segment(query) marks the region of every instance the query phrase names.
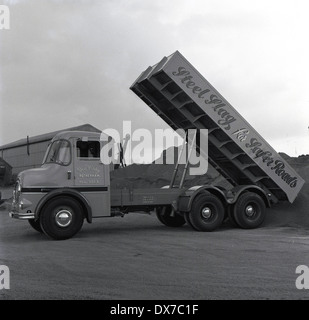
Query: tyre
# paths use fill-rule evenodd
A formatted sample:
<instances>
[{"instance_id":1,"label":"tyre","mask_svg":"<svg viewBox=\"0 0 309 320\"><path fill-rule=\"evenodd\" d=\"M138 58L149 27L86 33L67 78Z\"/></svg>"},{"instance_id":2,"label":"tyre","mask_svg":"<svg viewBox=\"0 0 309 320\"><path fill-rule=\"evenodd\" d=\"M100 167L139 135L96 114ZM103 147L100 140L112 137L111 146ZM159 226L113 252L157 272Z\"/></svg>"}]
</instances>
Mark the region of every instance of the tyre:
<instances>
[{"instance_id":1,"label":"tyre","mask_svg":"<svg viewBox=\"0 0 309 320\"><path fill-rule=\"evenodd\" d=\"M176 214L173 216L171 215L172 211L172 207L168 206L170 207L164 207L161 209L157 209L156 212L157 217L160 222L165 225L169 227L179 227L183 226L186 222L184 218L185 217L179 216L181 215Z\"/></svg>"},{"instance_id":2,"label":"tyre","mask_svg":"<svg viewBox=\"0 0 309 320\"><path fill-rule=\"evenodd\" d=\"M212 231L221 225L224 219L224 215L225 211L224 207L221 201L213 194L208 193L196 197L193 202L189 218L193 228L199 231Z\"/></svg>"},{"instance_id":3,"label":"tyre","mask_svg":"<svg viewBox=\"0 0 309 320\"><path fill-rule=\"evenodd\" d=\"M55 240L63 240L68 239L74 236L82 227L84 220L84 214L83 210L81 206L78 202L73 199L69 197L59 197L49 201L44 207L41 213L40 218L40 225L44 233L51 238Z\"/></svg>"},{"instance_id":4,"label":"tyre","mask_svg":"<svg viewBox=\"0 0 309 320\"><path fill-rule=\"evenodd\" d=\"M266 214L266 206L264 200L260 196L255 193L251 192L246 192L239 197L235 205L234 204L234 209L233 214L237 223L241 228L246 229L253 229L258 227L264 222Z\"/></svg>"},{"instance_id":5,"label":"tyre","mask_svg":"<svg viewBox=\"0 0 309 320\"><path fill-rule=\"evenodd\" d=\"M33 219L29 219L28 221L31 227L35 230L40 233L43 233L43 231L40 225L40 221L38 220Z\"/></svg>"},{"instance_id":6,"label":"tyre","mask_svg":"<svg viewBox=\"0 0 309 320\"><path fill-rule=\"evenodd\" d=\"M189 212L185 212L184 214L184 218L188 226L189 226L193 229L196 230L192 224L190 218L190 214Z\"/></svg>"}]
</instances>

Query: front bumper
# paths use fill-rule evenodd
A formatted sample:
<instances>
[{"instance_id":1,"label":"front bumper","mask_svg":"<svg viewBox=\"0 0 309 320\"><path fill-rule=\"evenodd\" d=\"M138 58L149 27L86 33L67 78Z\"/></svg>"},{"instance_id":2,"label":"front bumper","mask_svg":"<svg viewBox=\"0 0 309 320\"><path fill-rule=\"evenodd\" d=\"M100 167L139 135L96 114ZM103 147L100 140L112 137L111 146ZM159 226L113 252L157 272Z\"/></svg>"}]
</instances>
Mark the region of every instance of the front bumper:
<instances>
[{"instance_id":1,"label":"front bumper","mask_svg":"<svg viewBox=\"0 0 309 320\"><path fill-rule=\"evenodd\" d=\"M30 210L29 210L26 212L21 212L20 204L17 204L13 202L10 207L9 216L12 218L21 220L25 220L34 219L35 217L35 213Z\"/></svg>"},{"instance_id":2,"label":"front bumper","mask_svg":"<svg viewBox=\"0 0 309 320\"><path fill-rule=\"evenodd\" d=\"M31 213L20 213L16 211L10 211L9 214L10 217L15 219L24 220L35 219L35 213L29 212Z\"/></svg>"}]
</instances>

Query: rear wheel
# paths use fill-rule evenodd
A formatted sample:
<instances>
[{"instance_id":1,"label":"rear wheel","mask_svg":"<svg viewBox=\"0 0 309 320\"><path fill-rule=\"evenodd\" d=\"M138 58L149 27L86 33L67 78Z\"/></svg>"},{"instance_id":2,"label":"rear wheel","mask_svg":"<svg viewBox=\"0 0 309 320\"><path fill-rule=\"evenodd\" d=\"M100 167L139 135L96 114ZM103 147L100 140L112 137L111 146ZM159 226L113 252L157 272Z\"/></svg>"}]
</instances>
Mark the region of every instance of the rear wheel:
<instances>
[{"instance_id":1,"label":"rear wheel","mask_svg":"<svg viewBox=\"0 0 309 320\"><path fill-rule=\"evenodd\" d=\"M190 213L189 212L185 212L184 214L184 218L187 224L188 225L193 229L195 229L191 222L190 217Z\"/></svg>"},{"instance_id":2,"label":"rear wheel","mask_svg":"<svg viewBox=\"0 0 309 320\"><path fill-rule=\"evenodd\" d=\"M165 207L156 210L156 214L159 221L163 224L169 227L179 227L183 226L186 223L185 218L177 214L171 215L172 213L172 207L168 206L169 207Z\"/></svg>"},{"instance_id":3,"label":"rear wheel","mask_svg":"<svg viewBox=\"0 0 309 320\"><path fill-rule=\"evenodd\" d=\"M76 233L80 231L84 221L84 215L83 210L81 206L78 202L73 199L69 197L60 197L51 200L45 205L41 213L40 218L40 225L45 234L51 238L55 240L64 240L73 237Z\"/></svg>"},{"instance_id":4,"label":"rear wheel","mask_svg":"<svg viewBox=\"0 0 309 320\"><path fill-rule=\"evenodd\" d=\"M264 222L266 214L266 208L264 200L260 196L255 193L251 192L247 192L242 194L239 198L234 206L233 214L237 223L241 228L246 229L253 229L258 227Z\"/></svg>"},{"instance_id":5,"label":"rear wheel","mask_svg":"<svg viewBox=\"0 0 309 320\"><path fill-rule=\"evenodd\" d=\"M194 229L201 231L212 231L221 225L224 219L224 214L225 210L222 202L214 195L209 193L201 195L194 199L189 217L189 219Z\"/></svg>"},{"instance_id":6,"label":"rear wheel","mask_svg":"<svg viewBox=\"0 0 309 320\"><path fill-rule=\"evenodd\" d=\"M33 219L29 219L28 221L31 227L35 230L40 233L43 233L43 231L40 225L40 221L38 220Z\"/></svg>"}]
</instances>

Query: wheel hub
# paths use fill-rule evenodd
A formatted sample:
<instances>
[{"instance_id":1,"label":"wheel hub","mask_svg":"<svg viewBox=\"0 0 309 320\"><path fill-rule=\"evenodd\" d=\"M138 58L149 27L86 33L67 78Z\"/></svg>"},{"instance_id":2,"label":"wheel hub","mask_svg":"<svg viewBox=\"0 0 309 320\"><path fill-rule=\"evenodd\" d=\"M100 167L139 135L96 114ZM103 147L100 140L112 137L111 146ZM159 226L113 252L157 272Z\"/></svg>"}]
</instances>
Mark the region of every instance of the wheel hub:
<instances>
[{"instance_id":1,"label":"wheel hub","mask_svg":"<svg viewBox=\"0 0 309 320\"><path fill-rule=\"evenodd\" d=\"M247 216L249 217L253 217L255 213L255 210L253 206L252 205L248 205L245 210Z\"/></svg>"},{"instance_id":2,"label":"wheel hub","mask_svg":"<svg viewBox=\"0 0 309 320\"><path fill-rule=\"evenodd\" d=\"M204 219L208 219L212 216L212 212L210 208L208 207L206 207L202 209L202 216Z\"/></svg>"},{"instance_id":3,"label":"wheel hub","mask_svg":"<svg viewBox=\"0 0 309 320\"><path fill-rule=\"evenodd\" d=\"M57 225L63 228L69 226L71 224L72 220L72 213L70 211L66 210L62 209L64 210L61 210L57 213L55 218Z\"/></svg>"}]
</instances>

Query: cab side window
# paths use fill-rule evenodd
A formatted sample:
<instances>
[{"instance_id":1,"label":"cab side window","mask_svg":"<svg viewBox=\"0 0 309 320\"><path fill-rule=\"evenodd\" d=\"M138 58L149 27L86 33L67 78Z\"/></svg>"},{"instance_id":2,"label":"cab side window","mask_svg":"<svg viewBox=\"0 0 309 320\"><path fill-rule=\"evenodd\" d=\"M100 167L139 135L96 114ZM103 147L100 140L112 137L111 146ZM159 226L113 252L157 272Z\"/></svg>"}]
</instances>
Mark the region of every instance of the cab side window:
<instances>
[{"instance_id":1,"label":"cab side window","mask_svg":"<svg viewBox=\"0 0 309 320\"><path fill-rule=\"evenodd\" d=\"M77 157L80 158L100 158L100 143L97 141L77 141L76 149L77 151Z\"/></svg>"}]
</instances>

